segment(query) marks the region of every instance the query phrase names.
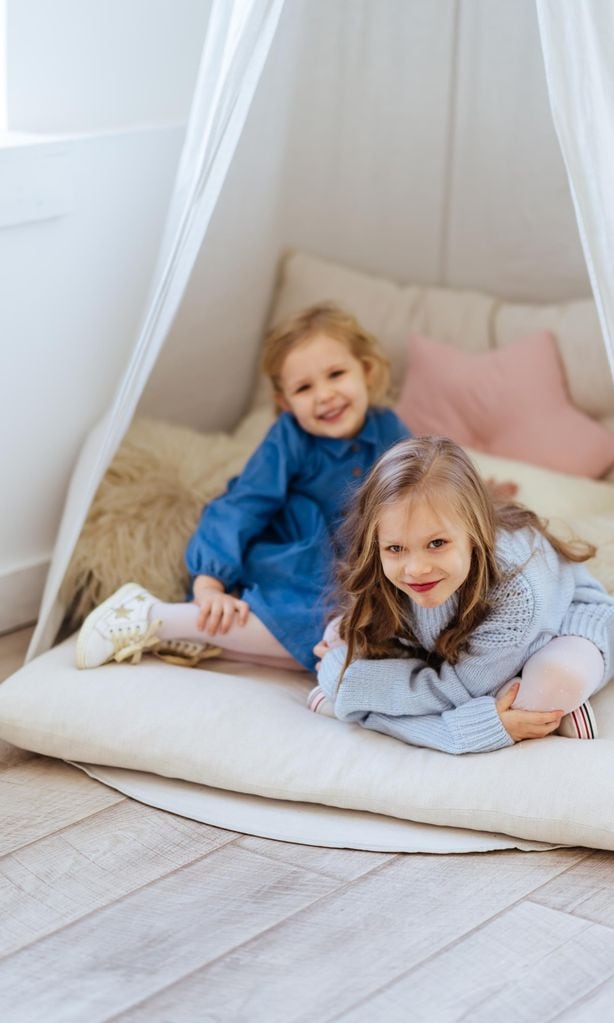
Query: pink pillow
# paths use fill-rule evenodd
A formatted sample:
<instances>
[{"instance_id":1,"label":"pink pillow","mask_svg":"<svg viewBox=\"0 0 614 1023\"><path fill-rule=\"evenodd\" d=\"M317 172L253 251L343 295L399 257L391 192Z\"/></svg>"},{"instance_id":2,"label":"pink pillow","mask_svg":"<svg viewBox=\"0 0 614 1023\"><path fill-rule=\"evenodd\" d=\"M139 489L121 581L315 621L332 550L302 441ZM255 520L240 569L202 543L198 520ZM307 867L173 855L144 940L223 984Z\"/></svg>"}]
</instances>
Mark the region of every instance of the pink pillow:
<instances>
[{"instance_id":1,"label":"pink pillow","mask_svg":"<svg viewBox=\"0 0 614 1023\"><path fill-rule=\"evenodd\" d=\"M435 434L448 436L463 445L482 451L528 462L563 472L594 477L602 476L614 462L614 434L575 407L569 399L554 336L544 331L530 335L503 348L475 355L420 335L410 336L408 367L397 409L399 415L416 435Z\"/></svg>"}]
</instances>

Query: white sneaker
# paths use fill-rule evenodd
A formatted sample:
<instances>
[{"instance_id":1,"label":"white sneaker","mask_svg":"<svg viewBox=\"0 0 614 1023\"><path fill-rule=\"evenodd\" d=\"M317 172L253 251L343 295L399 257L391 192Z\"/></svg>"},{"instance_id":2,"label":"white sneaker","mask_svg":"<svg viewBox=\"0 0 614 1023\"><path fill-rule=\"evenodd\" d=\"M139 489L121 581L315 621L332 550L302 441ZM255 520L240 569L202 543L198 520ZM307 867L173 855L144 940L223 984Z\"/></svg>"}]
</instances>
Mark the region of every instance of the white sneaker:
<instances>
[{"instance_id":1,"label":"white sneaker","mask_svg":"<svg viewBox=\"0 0 614 1023\"><path fill-rule=\"evenodd\" d=\"M143 651L156 649L160 642L155 634L162 623L158 620L150 621L150 614L155 598L138 584L132 582L124 585L88 615L79 632L76 649L76 663L78 668L93 668L104 664L114 659L119 662L129 659L133 663L139 663Z\"/></svg>"}]
</instances>

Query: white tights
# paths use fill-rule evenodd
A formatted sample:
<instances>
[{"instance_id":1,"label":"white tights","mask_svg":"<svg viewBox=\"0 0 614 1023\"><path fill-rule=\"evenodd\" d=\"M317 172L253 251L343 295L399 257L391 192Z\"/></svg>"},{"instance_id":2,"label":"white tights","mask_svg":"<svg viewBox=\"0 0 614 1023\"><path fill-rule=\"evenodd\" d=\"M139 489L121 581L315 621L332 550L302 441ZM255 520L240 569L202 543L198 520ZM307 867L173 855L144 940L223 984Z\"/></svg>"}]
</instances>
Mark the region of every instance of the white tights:
<instances>
[{"instance_id":1,"label":"white tights","mask_svg":"<svg viewBox=\"0 0 614 1023\"><path fill-rule=\"evenodd\" d=\"M594 692L599 689L603 681L605 666L601 653L595 644L584 638L573 636L555 637L528 659L523 668L518 695L513 705L517 709L543 711L559 709L566 714L576 709ZM513 679L504 685L497 695L501 695L517 680Z\"/></svg>"},{"instance_id":2,"label":"white tights","mask_svg":"<svg viewBox=\"0 0 614 1023\"><path fill-rule=\"evenodd\" d=\"M599 650L591 641L575 636L555 637L528 659L523 668L520 687L514 706L519 709L542 711L556 709L568 713L578 708L602 684L605 667L603 658ZM163 622L157 633L161 639L185 639L200 642L209 642L222 648L224 657L233 660L303 670L303 666L297 662L255 615L250 612L246 624L231 626L227 633L210 636L197 628L199 609L195 603L168 603L156 602L151 609L151 617ZM325 635L331 646L339 641L335 621L328 626ZM502 687L498 695L506 691L515 680L511 680Z\"/></svg>"},{"instance_id":3,"label":"white tights","mask_svg":"<svg viewBox=\"0 0 614 1023\"><path fill-rule=\"evenodd\" d=\"M224 657L236 661L247 661L257 664L303 670L303 666L297 662L251 611L244 625L233 624L225 635L220 633L211 636L196 627L200 608L194 603L169 603L155 602L151 609L150 615L152 620L159 619L162 623L157 632L159 639L182 639L211 644L222 648Z\"/></svg>"}]
</instances>

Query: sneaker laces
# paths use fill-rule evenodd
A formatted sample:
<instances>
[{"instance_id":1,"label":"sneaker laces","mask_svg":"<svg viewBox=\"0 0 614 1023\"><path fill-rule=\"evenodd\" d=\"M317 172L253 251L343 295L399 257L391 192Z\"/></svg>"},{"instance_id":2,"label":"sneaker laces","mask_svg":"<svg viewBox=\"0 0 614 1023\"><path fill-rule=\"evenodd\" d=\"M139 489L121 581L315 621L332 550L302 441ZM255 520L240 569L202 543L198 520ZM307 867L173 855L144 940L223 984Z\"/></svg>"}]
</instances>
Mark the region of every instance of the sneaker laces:
<instances>
[{"instance_id":1,"label":"sneaker laces","mask_svg":"<svg viewBox=\"0 0 614 1023\"><path fill-rule=\"evenodd\" d=\"M148 622L145 632L139 625L123 627L112 633L111 638L114 650L112 657L118 663L128 660L133 664L139 663L144 652L153 651L162 643L156 634L158 629L162 626L162 620L156 619Z\"/></svg>"},{"instance_id":2,"label":"sneaker laces","mask_svg":"<svg viewBox=\"0 0 614 1023\"><path fill-rule=\"evenodd\" d=\"M199 663L206 659L218 657L223 653L222 649L211 644L185 640L161 640L156 648L151 652L159 659L167 663L184 667L197 667Z\"/></svg>"}]
</instances>

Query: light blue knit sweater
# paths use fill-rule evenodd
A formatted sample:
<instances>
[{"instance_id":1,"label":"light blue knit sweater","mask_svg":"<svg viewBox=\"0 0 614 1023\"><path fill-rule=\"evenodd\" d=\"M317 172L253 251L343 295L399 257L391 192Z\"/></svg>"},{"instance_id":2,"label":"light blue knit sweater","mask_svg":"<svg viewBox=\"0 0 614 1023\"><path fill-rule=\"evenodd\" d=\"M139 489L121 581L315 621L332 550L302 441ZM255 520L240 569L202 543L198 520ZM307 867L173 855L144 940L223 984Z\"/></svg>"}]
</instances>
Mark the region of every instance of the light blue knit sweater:
<instances>
[{"instance_id":1,"label":"light blue knit sweater","mask_svg":"<svg viewBox=\"0 0 614 1023\"><path fill-rule=\"evenodd\" d=\"M493 609L471 637L469 649L454 666L446 663L436 670L417 658L401 659L356 660L349 666L337 691L337 684L347 651L344 645L327 652L318 673L319 684L334 704L336 717L393 736L413 745L424 746L451 753L484 752L513 744L496 710L494 694L508 680L518 675L527 659L556 635L577 635L593 641L605 660L604 685L614 669L614 597L610 597L582 564L570 563L560 557L544 537L527 528L513 533L501 532L497 546L497 559L504 572L522 565L520 572L510 580L499 584L492 592ZM437 637L456 612L458 596L454 595L439 608L421 608L408 598L408 616L416 636L425 650L434 650Z\"/></svg>"}]
</instances>

